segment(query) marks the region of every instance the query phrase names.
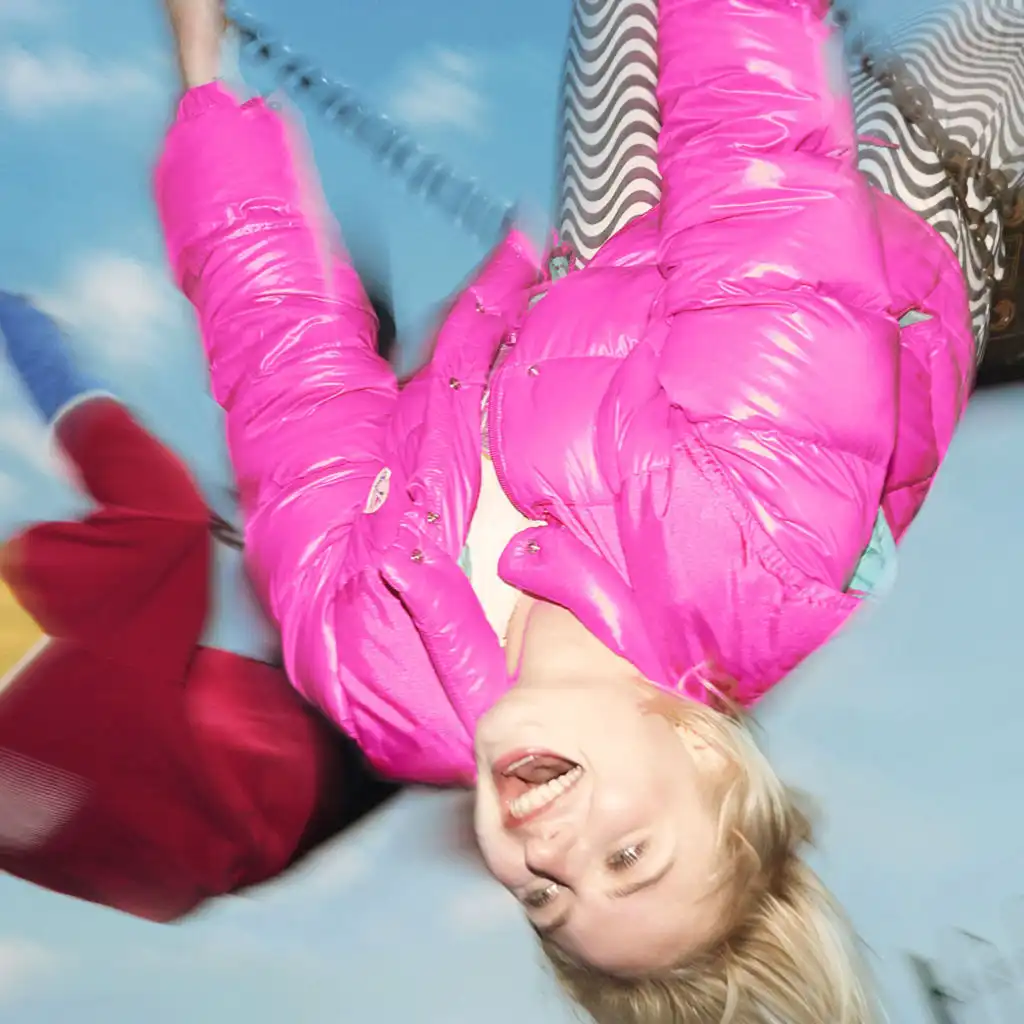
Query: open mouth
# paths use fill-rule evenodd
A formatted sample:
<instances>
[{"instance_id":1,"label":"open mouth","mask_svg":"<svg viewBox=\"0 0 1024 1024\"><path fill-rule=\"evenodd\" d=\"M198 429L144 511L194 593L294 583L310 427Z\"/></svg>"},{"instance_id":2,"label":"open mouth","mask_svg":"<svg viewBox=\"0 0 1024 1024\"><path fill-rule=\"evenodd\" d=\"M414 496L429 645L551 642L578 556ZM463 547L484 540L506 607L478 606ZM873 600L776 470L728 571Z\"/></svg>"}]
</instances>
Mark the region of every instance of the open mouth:
<instances>
[{"instance_id":1,"label":"open mouth","mask_svg":"<svg viewBox=\"0 0 1024 1024\"><path fill-rule=\"evenodd\" d=\"M585 770L574 761L548 751L523 751L505 758L494 767L494 782L505 813L506 827L515 827L535 818L548 810L561 797L575 786L583 776Z\"/></svg>"}]
</instances>

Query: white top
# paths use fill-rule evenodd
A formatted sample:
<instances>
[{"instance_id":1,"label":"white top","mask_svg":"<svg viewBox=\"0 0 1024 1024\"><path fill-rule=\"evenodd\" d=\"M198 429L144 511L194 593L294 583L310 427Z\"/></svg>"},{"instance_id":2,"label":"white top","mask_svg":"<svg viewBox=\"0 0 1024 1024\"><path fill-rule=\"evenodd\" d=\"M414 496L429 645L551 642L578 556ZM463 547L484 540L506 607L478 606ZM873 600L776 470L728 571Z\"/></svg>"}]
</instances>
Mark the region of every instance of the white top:
<instances>
[{"instance_id":1,"label":"white top","mask_svg":"<svg viewBox=\"0 0 1024 1024\"><path fill-rule=\"evenodd\" d=\"M482 470L479 500L471 522L463 558L464 567L490 624L503 643L510 618L519 596L519 591L502 580L498 574L498 562L505 548L514 536L526 528L536 524L524 516L515 508L502 489L492 461L485 455L482 460Z\"/></svg>"}]
</instances>

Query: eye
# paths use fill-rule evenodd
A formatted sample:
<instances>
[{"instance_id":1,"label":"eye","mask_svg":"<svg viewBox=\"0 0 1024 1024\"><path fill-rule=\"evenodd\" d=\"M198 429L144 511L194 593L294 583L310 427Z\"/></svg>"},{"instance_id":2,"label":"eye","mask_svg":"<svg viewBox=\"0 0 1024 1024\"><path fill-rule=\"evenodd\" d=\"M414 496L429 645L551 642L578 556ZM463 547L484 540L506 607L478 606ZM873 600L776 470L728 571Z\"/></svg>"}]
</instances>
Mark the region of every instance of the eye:
<instances>
[{"instance_id":1,"label":"eye","mask_svg":"<svg viewBox=\"0 0 1024 1024\"><path fill-rule=\"evenodd\" d=\"M522 897L521 902L527 907L531 909L539 909L549 904L557 894L558 888L557 883L551 883L543 888L527 894Z\"/></svg>"},{"instance_id":2,"label":"eye","mask_svg":"<svg viewBox=\"0 0 1024 1024\"><path fill-rule=\"evenodd\" d=\"M621 871L630 869L638 863L646 851L647 846L646 841L617 850L608 860L608 867L613 871Z\"/></svg>"}]
</instances>

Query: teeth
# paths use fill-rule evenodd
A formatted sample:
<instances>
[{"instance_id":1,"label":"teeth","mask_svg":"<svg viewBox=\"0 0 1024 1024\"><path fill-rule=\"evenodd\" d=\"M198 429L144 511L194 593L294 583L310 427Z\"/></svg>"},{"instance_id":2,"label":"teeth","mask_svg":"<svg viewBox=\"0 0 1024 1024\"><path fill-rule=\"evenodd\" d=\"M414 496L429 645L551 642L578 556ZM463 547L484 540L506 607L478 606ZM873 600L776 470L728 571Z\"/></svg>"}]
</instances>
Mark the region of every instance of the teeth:
<instances>
[{"instance_id":1,"label":"teeth","mask_svg":"<svg viewBox=\"0 0 1024 1024\"><path fill-rule=\"evenodd\" d=\"M536 755L527 755L508 766L503 773L507 776L511 774L519 768L529 764L534 760Z\"/></svg>"},{"instance_id":2,"label":"teeth","mask_svg":"<svg viewBox=\"0 0 1024 1024\"><path fill-rule=\"evenodd\" d=\"M564 775L536 787L521 796L510 801L509 812L513 818L522 818L550 804L558 797L572 787L581 777L583 773L583 767L576 766Z\"/></svg>"}]
</instances>

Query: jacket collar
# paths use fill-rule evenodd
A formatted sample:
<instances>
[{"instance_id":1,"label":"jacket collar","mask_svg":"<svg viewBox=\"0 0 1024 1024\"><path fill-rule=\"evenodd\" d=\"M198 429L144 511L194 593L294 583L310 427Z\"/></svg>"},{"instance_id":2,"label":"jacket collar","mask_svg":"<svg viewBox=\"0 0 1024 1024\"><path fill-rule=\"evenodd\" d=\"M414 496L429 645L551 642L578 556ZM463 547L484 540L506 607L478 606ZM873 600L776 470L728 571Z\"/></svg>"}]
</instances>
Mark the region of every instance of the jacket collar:
<instances>
[{"instance_id":1,"label":"jacket collar","mask_svg":"<svg viewBox=\"0 0 1024 1024\"><path fill-rule=\"evenodd\" d=\"M601 558L564 527L552 524L530 528L517 535L506 548L499 563L499 573L506 582L524 592L559 605L570 611L608 648L631 663L648 679L661 685L667 685L664 666L645 628L642 612L629 585L608 562Z\"/></svg>"}]
</instances>

